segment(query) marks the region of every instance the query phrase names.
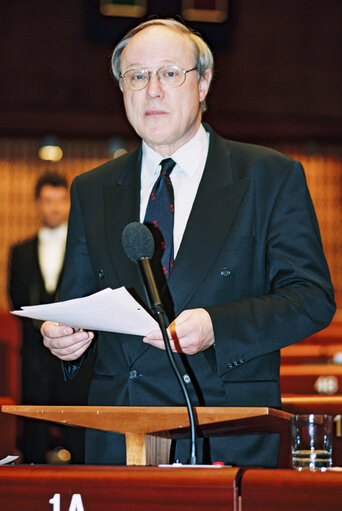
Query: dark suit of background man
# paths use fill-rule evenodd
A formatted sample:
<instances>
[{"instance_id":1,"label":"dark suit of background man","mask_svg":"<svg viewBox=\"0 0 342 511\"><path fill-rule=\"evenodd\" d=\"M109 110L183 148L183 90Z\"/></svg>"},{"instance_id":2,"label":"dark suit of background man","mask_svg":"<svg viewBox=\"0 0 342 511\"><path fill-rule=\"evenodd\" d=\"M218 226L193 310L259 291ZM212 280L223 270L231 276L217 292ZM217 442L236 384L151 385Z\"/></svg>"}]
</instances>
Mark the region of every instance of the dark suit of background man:
<instances>
[{"instance_id":1,"label":"dark suit of background man","mask_svg":"<svg viewBox=\"0 0 342 511\"><path fill-rule=\"evenodd\" d=\"M68 185L66 179L58 174L49 172L40 177L35 186L35 205L41 221L41 227L36 236L12 247L10 254L9 283L9 292L13 307L18 310L21 306L49 303L56 300L64 265L65 246L67 231L67 222L70 206ZM70 388L66 394L66 385L62 376L60 361L43 347L40 331L41 322L24 319L22 323L22 356L21 391L23 404L64 404L67 398L70 399ZM67 447L75 455L82 456L82 440L77 438L83 434L79 431L69 432L67 428L52 425L41 421L24 419L23 424L23 437L21 443L24 463L46 463L48 453L57 446Z\"/></svg>"},{"instance_id":2,"label":"dark suit of background man","mask_svg":"<svg viewBox=\"0 0 342 511\"><path fill-rule=\"evenodd\" d=\"M261 406L280 407L279 374L280 348L300 340L329 324L335 311L333 291L313 207L300 163L270 149L223 139L212 128L200 123L213 71L212 54L204 41L174 20L151 20L134 29L117 45L113 55L113 70L121 89L128 119L143 141L138 149L76 178L72 187L65 271L61 292L62 299L83 296L107 287L125 286L146 299L138 268L123 252L121 237L124 226L133 221L143 221L150 192L159 173L161 160L170 157L177 163L170 176L175 196L175 211L173 237L175 261L161 295L167 306L171 344L195 405L222 406ZM82 364L86 351L96 346L95 374L90 388L89 405L184 405L183 397L166 356L160 331L148 332L145 338L101 332L74 332L70 327L47 322L42 327L45 345L63 361L66 376L72 378ZM237 437L215 438L199 448L199 461L223 460L226 464L273 467L277 462L278 435L241 435ZM89 430L86 435L86 463L125 464L124 437L112 433ZM175 457L184 463L188 456L188 440L176 444Z\"/></svg>"}]
</instances>

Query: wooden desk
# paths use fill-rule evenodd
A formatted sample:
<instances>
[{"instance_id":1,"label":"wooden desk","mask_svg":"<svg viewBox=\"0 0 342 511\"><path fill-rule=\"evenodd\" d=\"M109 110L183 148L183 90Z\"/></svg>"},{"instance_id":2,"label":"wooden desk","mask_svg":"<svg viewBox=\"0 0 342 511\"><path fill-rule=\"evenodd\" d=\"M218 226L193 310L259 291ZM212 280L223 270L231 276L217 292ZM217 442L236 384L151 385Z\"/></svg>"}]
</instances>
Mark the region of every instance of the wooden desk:
<instances>
[{"instance_id":1,"label":"wooden desk","mask_svg":"<svg viewBox=\"0 0 342 511\"><path fill-rule=\"evenodd\" d=\"M332 395L341 393L342 387L342 365L332 364L303 364L301 365L281 365L280 370L280 386L282 394L311 394Z\"/></svg>"},{"instance_id":2,"label":"wooden desk","mask_svg":"<svg viewBox=\"0 0 342 511\"><path fill-rule=\"evenodd\" d=\"M276 469L246 469L222 467L216 468L183 468L74 466L65 467L51 466L21 466L0 466L0 509L14 511L37 511L42 510L65 511L71 508L87 511L175 511L212 511L279 511L290 510L307 511L341 510L342 494L342 472L315 473Z\"/></svg>"},{"instance_id":3,"label":"wooden desk","mask_svg":"<svg viewBox=\"0 0 342 511\"><path fill-rule=\"evenodd\" d=\"M324 473L307 471L299 472L295 470L267 469L248 469L242 474L240 493L241 491L241 504L240 511L341 511L342 505L342 472L335 472L329 471Z\"/></svg>"},{"instance_id":4,"label":"wooden desk","mask_svg":"<svg viewBox=\"0 0 342 511\"><path fill-rule=\"evenodd\" d=\"M301 342L282 349L281 352L281 364L322 364L333 363L336 355L342 356L342 344L310 343L303 343Z\"/></svg>"},{"instance_id":5,"label":"wooden desk","mask_svg":"<svg viewBox=\"0 0 342 511\"><path fill-rule=\"evenodd\" d=\"M338 415L342 415L342 395L336 396L301 395L296 396L282 395L282 409L287 412L294 414L303 414L312 413L329 414L334 416Z\"/></svg>"},{"instance_id":6,"label":"wooden desk","mask_svg":"<svg viewBox=\"0 0 342 511\"><path fill-rule=\"evenodd\" d=\"M84 511L156 511L162 509L166 511L197 511L213 509L217 511L237 511L239 469L223 467L211 468L181 468L81 466L83 467L24 466L0 466L0 509L14 511L37 511L41 510L64 511L69 509L72 499L81 499L84 507L74 505L73 509L84 509Z\"/></svg>"}]
</instances>

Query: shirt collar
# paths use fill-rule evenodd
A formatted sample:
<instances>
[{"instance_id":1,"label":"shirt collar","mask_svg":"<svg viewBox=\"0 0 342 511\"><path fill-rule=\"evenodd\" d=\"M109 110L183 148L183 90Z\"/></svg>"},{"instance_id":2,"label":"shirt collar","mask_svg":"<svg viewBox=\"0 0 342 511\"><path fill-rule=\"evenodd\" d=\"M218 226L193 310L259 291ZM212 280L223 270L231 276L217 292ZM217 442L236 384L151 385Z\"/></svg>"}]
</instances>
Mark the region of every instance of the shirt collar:
<instances>
[{"instance_id":1,"label":"shirt collar","mask_svg":"<svg viewBox=\"0 0 342 511\"><path fill-rule=\"evenodd\" d=\"M62 224L52 229L44 226L40 228L38 233L38 237L40 241L46 241L54 239L56 240L58 239L62 240L65 239L67 232L67 223L62 223Z\"/></svg>"},{"instance_id":2,"label":"shirt collar","mask_svg":"<svg viewBox=\"0 0 342 511\"><path fill-rule=\"evenodd\" d=\"M190 178L196 172L199 163L206 159L209 143L209 134L204 128L201 123L199 128L195 135L190 140L171 155L170 156L182 169ZM154 150L143 141L142 143L143 167L146 169L154 169L153 176L153 180L158 176L160 171L159 164L165 158Z\"/></svg>"}]
</instances>

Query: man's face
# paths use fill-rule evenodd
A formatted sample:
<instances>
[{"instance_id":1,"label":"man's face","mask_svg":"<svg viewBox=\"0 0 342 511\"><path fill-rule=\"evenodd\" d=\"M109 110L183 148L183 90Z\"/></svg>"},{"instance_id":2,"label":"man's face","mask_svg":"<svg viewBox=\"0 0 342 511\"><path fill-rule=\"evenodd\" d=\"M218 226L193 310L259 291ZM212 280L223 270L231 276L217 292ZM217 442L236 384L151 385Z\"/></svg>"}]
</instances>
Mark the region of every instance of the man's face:
<instances>
[{"instance_id":1,"label":"man's face","mask_svg":"<svg viewBox=\"0 0 342 511\"><path fill-rule=\"evenodd\" d=\"M208 70L205 78L198 80L198 73L194 71L187 73L185 82L181 86L173 88L161 85L156 74L152 73L147 88L137 91L128 90L123 83L121 83L127 118L139 136L151 147L163 156L167 156L171 154L193 137L197 131L201 121L200 102L204 100L208 91L212 72ZM166 27L154 26L143 30L135 35L128 43L121 56L121 69L122 75L128 70L138 68L152 70L157 70L164 65L175 65L187 71L195 66L192 42L186 36Z\"/></svg>"},{"instance_id":2,"label":"man's face","mask_svg":"<svg viewBox=\"0 0 342 511\"><path fill-rule=\"evenodd\" d=\"M67 189L61 186L56 187L49 185L44 185L41 189L39 198L36 201L36 206L43 225L49 228L55 228L67 220L69 212L69 194Z\"/></svg>"}]
</instances>

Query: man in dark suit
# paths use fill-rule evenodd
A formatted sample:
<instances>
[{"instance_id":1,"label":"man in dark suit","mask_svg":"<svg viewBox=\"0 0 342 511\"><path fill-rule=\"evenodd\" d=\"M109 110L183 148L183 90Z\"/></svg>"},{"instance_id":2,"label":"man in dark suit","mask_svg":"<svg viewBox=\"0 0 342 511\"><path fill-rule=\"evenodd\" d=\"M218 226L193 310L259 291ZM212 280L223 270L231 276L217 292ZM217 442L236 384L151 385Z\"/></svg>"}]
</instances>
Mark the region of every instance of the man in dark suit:
<instances>
[{"instance_id":1,"label":"man in dark suit","mask_svg":"<svg viewBox=\"0 0 342 511\"><path fill-rule=\"evenodd\" d=\"M201 122L213 70L212 54L204 41L181 24L172 20L151 20L133 29L114 49L113 70L122 91L127 117L143 141L138 149L77 178L72 187L65 273L61 293L63 299L83 296L107 287L126 286L147 302L138 269L125 255L121 242L122 230L131 221L143 222L154 194L152 189L165 159L171 158L176 163L169 176L174 190L173 261L164 267L167 281L160 290L171 323L169 329L170 342L194 405L217 406L263 406L280 407L279 375L280 349L329 325L335 310L332 285L323 252L316 218L300 163L269 149L225 140ZM64 371L67 378L75 375L88 352L96 347L95 373L90 389L89 404L106 405L170 406L183 404L183 395L168 363L160 330L147 333L144 338L103 332L75 332L68 326L47 322L41 327L45 345L64 362ZM227 464L271 467L277 463L278 435L242 435L238 437L213 438L199 449L199 463L221 459ZM86 439L86 463L125 464L125 440L119 435L89 429ZM187 462L188 447L177 441L174 458Z\"/></svg>"},{"instance_id":2,"label":"man in dark suit","mask_svg":"<svg viewBox=\"0 0 342 511\"><path fill-rule=\"evenodd\" d=\"M21 306L50 303L56 301L63 271L68 217L70 207L68 184L64 177L54 172L47 172L38 179L35 189L35 205L41 221L41 226L36 236L11 247L9 262L9 294L14 308L18 310ZM23 404L64 404L70 397L70 389L66 390L66 386L61 371L61 362L42 346L40 331L41 322L25 319L21 321L22 327L21 391ZM54 448L61 446L76 450L76 444L69 436L69 429L35 420L23 419L22 455L24 463L46 463L49 459L53 461L52 453ZM77 450L83 449L81 443ZM65 460L69 456L64 452ZM79 437L83 433L78 431Z\"/></svg>"}]
</instances>

